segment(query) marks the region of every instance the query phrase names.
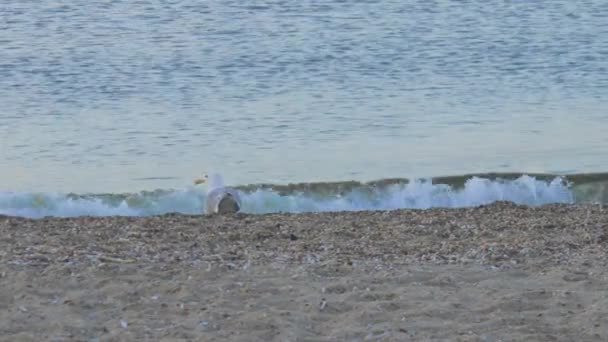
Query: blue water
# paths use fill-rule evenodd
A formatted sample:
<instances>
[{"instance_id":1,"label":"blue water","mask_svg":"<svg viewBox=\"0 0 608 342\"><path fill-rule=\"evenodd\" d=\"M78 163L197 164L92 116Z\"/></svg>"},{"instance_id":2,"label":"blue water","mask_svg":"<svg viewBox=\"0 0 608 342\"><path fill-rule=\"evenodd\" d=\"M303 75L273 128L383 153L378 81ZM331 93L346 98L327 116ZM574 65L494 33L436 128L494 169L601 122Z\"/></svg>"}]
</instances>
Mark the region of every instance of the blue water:
<instances>
[{"instance_id":1,"label":"blue water","mask_svg":"<svg viewBox=\"0 0 608 342\"><path fill-rule=\"evenodd\" d=\"M0 195L44 193L117 193L187 188L202 172L220 172L228 184L364 180L398 177L413 178L481 172L535 172L565 174L608 171L608 113L605 109L608 91L608 1L254 1L7 1L0 8Z\"/></svg>"}]
</instances>

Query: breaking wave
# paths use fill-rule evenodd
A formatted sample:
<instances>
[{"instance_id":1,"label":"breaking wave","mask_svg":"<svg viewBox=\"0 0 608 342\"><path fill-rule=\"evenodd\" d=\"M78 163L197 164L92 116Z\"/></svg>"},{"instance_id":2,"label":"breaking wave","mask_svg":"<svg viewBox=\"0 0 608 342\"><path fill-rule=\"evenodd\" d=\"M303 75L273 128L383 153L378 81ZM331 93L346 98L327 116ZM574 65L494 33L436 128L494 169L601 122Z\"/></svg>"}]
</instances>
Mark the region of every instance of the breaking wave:
<instances>
[{"instance_id":1,"label":"breaking wave","mask_svg":"<svg viewBox=\"0 0 608 342\"><path fill-rule=\"evenodd\" d=\"M386 179L365 183L356 182L308 183L281 185L264 184L237 186L242 199L242 211L248 213L339 211L359 210L383 210L404 208L459 207L476 206L498 201L511 201L518 204L537 205L555 203L608 202L608 175L586 175L564 176L513 174L486 174L484 175L458 176L428 179ZM145 216L169 213L200 214L205 203L205 190L199 187L193 186L181 189L159 190L117 194L77 194L18 192L0 192L0 214L36 218L47 216L65 217L80 216Z\"/></svg>"}]
</instances>

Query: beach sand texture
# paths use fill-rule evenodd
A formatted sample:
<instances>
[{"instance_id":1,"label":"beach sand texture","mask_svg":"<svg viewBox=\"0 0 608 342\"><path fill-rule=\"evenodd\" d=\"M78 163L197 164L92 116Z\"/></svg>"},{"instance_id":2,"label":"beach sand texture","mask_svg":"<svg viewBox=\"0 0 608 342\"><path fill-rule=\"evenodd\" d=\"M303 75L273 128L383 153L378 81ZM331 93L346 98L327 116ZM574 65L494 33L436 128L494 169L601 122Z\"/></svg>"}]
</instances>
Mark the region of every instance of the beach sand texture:
<instances>
[{"instance_id":1,"label":"beach sand texture","mask_svg":"<svg viewBox=\"0 0 608 342\"><path fill-rule=\"evenodd\" d=\"M594 205L550 205L534 208L501 202L474 208L323 213L211 216L168 215L148 217L97 217L28 219L2 216L0 220L0 340L7 341L451 341L608 341L608 277L606 252L608 241L608 211Z\"/></svg>"}]
</instances>

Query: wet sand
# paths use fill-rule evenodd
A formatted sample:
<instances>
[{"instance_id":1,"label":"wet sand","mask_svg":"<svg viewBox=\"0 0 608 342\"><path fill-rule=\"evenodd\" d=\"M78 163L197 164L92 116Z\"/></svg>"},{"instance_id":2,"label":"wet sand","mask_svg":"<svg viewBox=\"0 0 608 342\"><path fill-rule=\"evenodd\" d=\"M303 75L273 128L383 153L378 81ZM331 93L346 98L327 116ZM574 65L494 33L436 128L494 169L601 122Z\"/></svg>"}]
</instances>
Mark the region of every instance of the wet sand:
<instances>
[{"instance_id":1,"label":"wet sand","mask_svg":"<svg viewBox=\"0 0 608 342\"><path fill-rule=\"evenodd\" d=\"M141 218L117 217L46 218L37 220L0 216L0 340L8 341L448 341L608 341L608 245L608 210L592 205L551 205L533 208L504 202L476 208L293 214L206 216L167 215Z\"/></svg>"}]
</instances>

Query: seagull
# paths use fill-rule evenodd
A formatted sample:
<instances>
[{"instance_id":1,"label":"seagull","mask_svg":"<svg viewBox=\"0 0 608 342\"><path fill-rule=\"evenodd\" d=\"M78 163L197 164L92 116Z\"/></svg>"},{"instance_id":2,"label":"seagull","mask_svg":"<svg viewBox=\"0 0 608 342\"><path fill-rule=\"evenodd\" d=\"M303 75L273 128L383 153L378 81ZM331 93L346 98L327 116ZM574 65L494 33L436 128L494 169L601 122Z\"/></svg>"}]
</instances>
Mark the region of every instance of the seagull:
<instances>
[{"instance_id":1,"label":"seagull","mask_svg":"<svg viewBox=\"0 0 608 342\"><path fill-rule=\"evenodd\" d=\"M226 214L239 212L241 207L241 201L238 192L233 188L224 186L221 176L214 174L210 177L206 174L205 175L194 180L194 184L197 185L205 183L208 185L207 189L205 211L206 214Z\"/></svg>"}]
</instances>

